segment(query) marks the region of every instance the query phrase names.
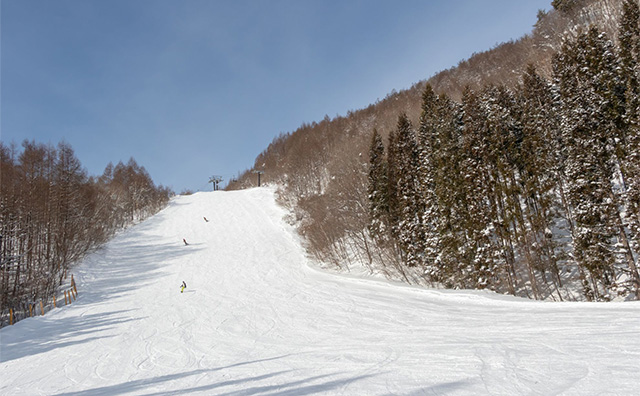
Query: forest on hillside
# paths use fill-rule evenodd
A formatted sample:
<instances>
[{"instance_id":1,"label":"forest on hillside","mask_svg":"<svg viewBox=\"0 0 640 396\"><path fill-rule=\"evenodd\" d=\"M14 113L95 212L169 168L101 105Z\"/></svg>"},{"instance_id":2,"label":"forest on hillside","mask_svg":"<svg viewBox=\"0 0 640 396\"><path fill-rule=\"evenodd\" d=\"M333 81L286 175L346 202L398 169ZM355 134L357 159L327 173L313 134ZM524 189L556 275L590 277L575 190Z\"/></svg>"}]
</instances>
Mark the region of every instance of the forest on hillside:
<instances>
[{"instance_id":1,"label":"forest on hillside","mask_svg":"<svg viewBox=\"0 0 640 396\"><path fill-rule=\"evenodd\" d=\"M166 206L172 193L169 189L155 185L146 170L131 159L127 163L109 164L101 177L89 177L69 144L61 143L56 147L25 140L20 151L13 145L5 145L0 142L0 312L4 318L10 308L14 313L29 312L28 305L42 300L45 305L52 300L69 269L88 252L100 246L118 231L157 212Z\"/></svg>"},{"instance_id":2,"label":"forest on hillside","mask_svg":"<svg viewBox=\"0 0 640 396\"><path fill-rule=\"evenodd\" d=\"M363 110L301 126L295 133L279 135L256 160L254 168L239 177L229 188L243 188L252 185L251 170L264 170L263 180L279 186L280 200L292 210L292 219L308 242L309 250L320 261L346 269L357 264L407 282L441 287L488 289L537 299L602 301L640 298L640 282L637 266L640 249L640 107L638 101L640 70L640 14L636 0L553 1L554 11L540 13L533 34L478 55L405 91L395 93Z\"/></svg>"}]
</instances>

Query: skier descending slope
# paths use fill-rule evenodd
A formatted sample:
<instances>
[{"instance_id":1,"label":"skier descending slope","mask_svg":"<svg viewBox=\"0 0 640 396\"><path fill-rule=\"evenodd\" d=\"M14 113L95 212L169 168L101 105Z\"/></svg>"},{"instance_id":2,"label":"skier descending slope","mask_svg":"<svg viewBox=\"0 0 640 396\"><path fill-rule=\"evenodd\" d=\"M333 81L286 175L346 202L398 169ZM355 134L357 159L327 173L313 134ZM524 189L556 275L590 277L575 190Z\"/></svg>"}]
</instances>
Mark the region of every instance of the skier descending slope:
<instances>
[{"instance_id":1,"label":"skier descending slope","mask_svg":"<svg viewBox=\"0 0 640 396\"><path fill-rule=\"evenodd\" d=\"M183 293L183 292L186 288L187 286L185 282L186 281L183 281L181 287L181 293Z\"/></svg>"}]
</instances>

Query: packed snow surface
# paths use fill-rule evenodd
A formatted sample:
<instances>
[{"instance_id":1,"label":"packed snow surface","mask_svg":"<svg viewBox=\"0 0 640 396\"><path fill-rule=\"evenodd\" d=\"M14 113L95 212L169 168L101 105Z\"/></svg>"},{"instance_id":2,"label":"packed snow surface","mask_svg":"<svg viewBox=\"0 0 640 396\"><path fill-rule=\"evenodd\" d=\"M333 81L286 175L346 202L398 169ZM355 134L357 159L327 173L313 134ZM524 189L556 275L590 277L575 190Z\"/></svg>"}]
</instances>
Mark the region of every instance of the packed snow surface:
<instances>
[{"instance_id":1,"label":"packed snow surface","mask_svg":"<svg viewBox=\"0 0 640 396\"><path fill-rule=\"evenodd\" d=\"M73 304L1 329L0 395L299 395L318 394L359 395L640 395L640 303L544 303L478 292L428 290L319 271L309 263L298 237L283 219L285 211L276 205L272 189L255 189L241 192L208 192L175 198L163 212L119 235L102 249L89 257L75 270L80 298ZM184 293L179 292L183 280L188 286Z\"/></svg>"}]
</instances>

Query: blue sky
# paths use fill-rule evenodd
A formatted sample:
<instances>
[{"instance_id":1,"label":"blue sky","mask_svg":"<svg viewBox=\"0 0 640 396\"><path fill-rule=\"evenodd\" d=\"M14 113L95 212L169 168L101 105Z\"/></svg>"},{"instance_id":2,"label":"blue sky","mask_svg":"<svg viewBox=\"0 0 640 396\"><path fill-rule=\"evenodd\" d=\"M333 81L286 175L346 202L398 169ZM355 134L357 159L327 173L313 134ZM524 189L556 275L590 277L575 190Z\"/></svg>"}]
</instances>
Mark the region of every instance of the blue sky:
<instances>
[{"instance_id":1,"label":"blue sky","mask_svg":"<svg viewBox=\"0 0 640 396\"><path fill-rule=\"evenodd\" d=\"M439 0L253 0L1 0L0 141L20 145L24 139L56 145L61 141L69 143L90 175L100 175L109 162L127 161L131 157L147 169L155 183L181 190L210 190L209 176L222 175L225 181L252 166L255 158L280 132L292 132L302 124L364 108L394 90L404 89L456 64L471 55L530 32L540 9L550 10L550 0Z\"/></svg>"}]
</instances>

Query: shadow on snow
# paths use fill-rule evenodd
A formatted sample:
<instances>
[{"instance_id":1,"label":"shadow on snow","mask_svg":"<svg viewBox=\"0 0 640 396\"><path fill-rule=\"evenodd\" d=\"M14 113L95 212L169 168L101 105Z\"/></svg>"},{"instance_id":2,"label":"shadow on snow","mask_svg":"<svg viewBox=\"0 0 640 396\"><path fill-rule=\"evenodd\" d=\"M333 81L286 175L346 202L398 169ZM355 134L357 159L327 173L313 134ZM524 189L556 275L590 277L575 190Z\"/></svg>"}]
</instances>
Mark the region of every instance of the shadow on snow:
<instances>
[{"instance_id":1,"label":"shadow on snow","mask_svg":"<svg viewBox=\"0 0 640 396\"><path fill-rule=\"evenodd\" d=\"M92 340L111 337L100 334L118 324L143 319L127 317L123 314L132 310L111 311L85 315L82 311L82 307L91 309L98 305L109 304L110 300L123 296L151 282L162 275L163 262L193 253L193 249L186 250L178 244L154 243L158 239L153 236L140 235L139 231L129 233L115 239L106 247L93 253L86 264L85 273L91 274L91 278L78 285L78 299L69 306L62 306L48 315L25 319L13 326L2 328L2 351L0 355L0 362L6 362L27 356L34 355L69 346L91 342ZM60 309L79 309L72 314L62 317Z\"/></svg>"},{"instance_id":2,"label":"shadow on snow","mask_svg":"<svg viewBox=\"0 0 640 396\"><path fill-rule=\"evenodd\" d=\"M25 320L12 327L3 329L3 346L0 361L6 362L28 356L36 355L60 348L86 343L99 339L111 337L104 335L100 336L99 334L121 323L140 320L144 318L122 318L123 314L130 310L125 310L71 317L62 319L58 317L44 318L40 320Z\"/></svg>"},{"instance_id":3,"label":"shadow on snow","mask_svg":"<svg viewBox=\"0 0 640 396\"><path fill-rule=\"evenodd\" d=\"M370 377L373 375L363 375L351 378L340 379L321 382L326 378L332 375L321 375L299 380L264 386L251 386L252 383L280 376L292 370L287 370L268 373L188 388L182 388L174 390L166 390L150 393L139 393L147 388L158 387L165 383L193 376L221 371L236 367L250 365L263 362L281 359L289 355L275 357L239 363L223 367L208 369L202 369L138 380L76 392L59 393L55 396L100 396L124 394L134 392L147 396L170 395L181 395L196 392L203 392L217 390L217 394L222 395L240 394L245 395L266 394L283 396L288 395L305 395L318 393L346 386L352 382ZM242 386L242 390L226 390L222 388L232 386Z\"/></svg>"}]
</instances>

